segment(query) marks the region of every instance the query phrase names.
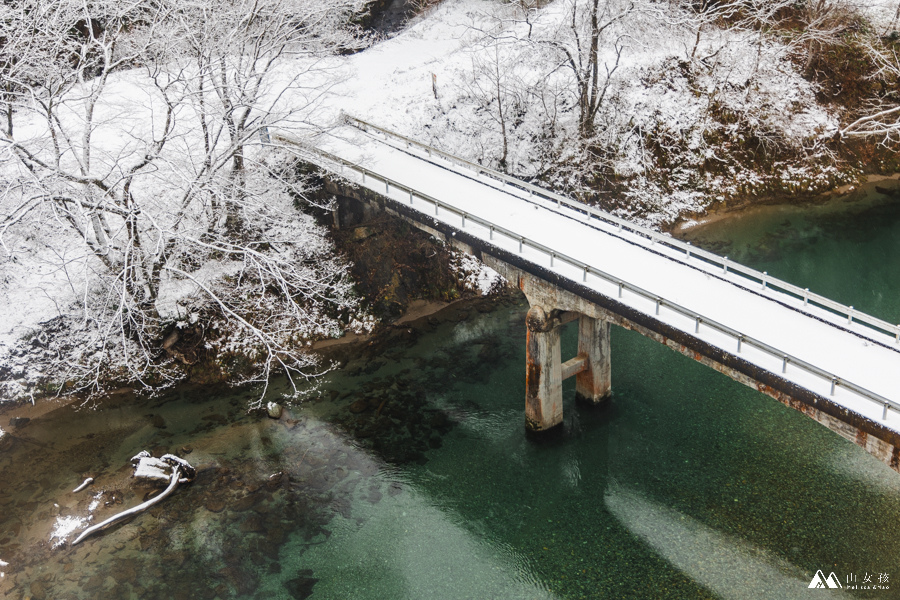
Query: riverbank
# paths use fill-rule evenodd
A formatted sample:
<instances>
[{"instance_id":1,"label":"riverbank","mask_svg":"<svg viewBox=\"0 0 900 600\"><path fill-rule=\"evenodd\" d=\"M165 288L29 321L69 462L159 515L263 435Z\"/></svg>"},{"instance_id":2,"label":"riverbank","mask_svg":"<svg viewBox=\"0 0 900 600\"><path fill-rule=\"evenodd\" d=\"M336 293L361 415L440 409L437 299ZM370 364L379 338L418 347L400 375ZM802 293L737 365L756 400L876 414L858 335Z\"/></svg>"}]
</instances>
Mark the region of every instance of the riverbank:
<instances>
[{"instance_id":1,"label":"riverbank","mask_svg":"<svg viewBox=\"0 0 900 600\"><path fill-rule=\"evenodd\" d=\"M861 184L841 186L830 192L811 196L803 196L794 198L776 197L769 199L756 199L732 205L721 206L717 205L701 213L680 219L662 230L677 238L685 239L698 230L710 225L731 219L741 219L776 210L780 207L795 207L799 208L820 206L835 203L852 203L872 200L881 195L885 201L890 201L890 197L885 197L874 189L888 182L900 182L900 173L890 175L869 175Z\"/></svg>"},{"instance_id":2,"label":"riverbank","mask_svg":"<svg viewBox=\"0 0 900 600\"><path fill-rule=\"evenodd\" d=\"M458 299L450 302L418 299L411 302L408 309L402 316L391 322L379 324L373 332L365 334L356 334L349 332L342 337L318 341L312 344L311 350L320 356L324 363L345 363L365 345L384 351L389 350L390 341L407 332L417 329L430 329L443 322L459 322L474 313L484 313L515 301L518 296L517 290L505 289L488 296L476 296ZM71 405L101 406L118 404L116 398L134 398L135 390L124 387L108 391L103 397L90 399L76 395L56 395L36 396L30 400L0 402L0 431L11 432L56 410ZM241 390L240 386L233 388L225 381L209 385L186 382L181 386L201 390L206 388L215 393L225 393L229 390Z\"/></svg>"},{"instance_id":3,"label":"riverbank","mask_svg":"<svg viewBox=\"0 0 900 600\"><path fill-rule=\"evenodd\" d=\"M441 241L386 215L366 213L340 229L326 229L322 232L330 237L339 260L347 262L356 296L362 299L367 321L364 327L349 322L342 337L318 339L309 343L302 338L291 338L292 349L300 353L321 352L335 346L368 342L378 328L395 327L438 312L459 301L506 293L502 278L472 257L453 250ZM164 372L168 385L159 385L158 389L171 386L173 382L209 385L221 385L247 379L259 358L259 348L237 344L222 344L232 334L215 310L211 309L191 320L165 330L157 348L148 357L150 362L136 387L151 392L156 371ZM16 393L0 394L0 406L34 404L50 399L56 402L82 402L88 397L95 399L105 394L104 387L113 390L131 387L126 373L115 371L100 379L89 395L73 393L63 400L56 393L61 385L44 374L42 379L25 377L25 363L34 372L53 348L55 332L49 331L18 340L6 353L5 359L20 366L13 368L0 355L0 377L6 376L5 386Z\"/></svg>"}]
</instances>

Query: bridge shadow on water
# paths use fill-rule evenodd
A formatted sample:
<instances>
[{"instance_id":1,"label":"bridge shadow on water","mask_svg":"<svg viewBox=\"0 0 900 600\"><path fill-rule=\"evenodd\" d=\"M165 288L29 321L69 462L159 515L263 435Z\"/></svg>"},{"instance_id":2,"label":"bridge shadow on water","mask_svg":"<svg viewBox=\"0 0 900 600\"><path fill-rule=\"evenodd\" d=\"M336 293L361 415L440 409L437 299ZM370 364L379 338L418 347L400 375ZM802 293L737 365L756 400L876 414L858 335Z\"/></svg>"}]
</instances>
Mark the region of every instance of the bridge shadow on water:
<instances>
[{"instance_id":1,"label":"bridge shadow on water","mask_svg":"<svg viewBox=\"0 0 900 600\"><path fill-rule=\"evenodd\" d=\"M312 398L276 422L243 412L251 394L239 390L208 398L195 388L161 401L126 404L115 410L69 412L15 432L47 447L16 443L11 461L0 463L4 484L0 522L0 559L11 562L13 599L37 591L54 598L201 597L240 598L773 598L802 597L816 569L838 574L890 573L900 553L900 485L896 474L857 447L783 405L635 333L612 328L613 397L606 407L583 407L574 402L574 381L565 383L564 423L553 434L535 440L524 431L525 308L520 303L483 312L467 309L396 332L379 351L363 352L326 377ZM71 499L74 475L101 466L103 482L138 449L192 447L191 460L201 465L201 476L155 511L69 551L47 548L54 501L69 515L79 515L91 498ZM575 323L563 333L563 357L575 354ZM21 531L14 549L11 533Z\"/></svg>"},{"instance_id":2,"label":"bridge shadow on water","mask_svg":"<svg viewBox=\"0 0 900 600\"><path fill-rule=\"evenodd\" d=\"M379 574L370 593L371 573L359 577L353 593L372 598L387 592L403 597L510 597L617 598L790 597L802 594L815 570L830 565L844 573L886 572L898 550L896 516L900 514L900 491L894 473L851 444L781 404L629 331L613 329L613 398L608 407L588 408L575 405L572 381L566 386L564 424L549 435L536 438L524 434L524 331L522 306L485 317L493 325L478 324L482 316L442 331L414 351L427 353L431 342L441 357L456 357L442 368L447 387L429 394L429 403L452 415L455 425L423 465L400 465L397 472L418 508L388 509L316 550L305 555L300 562L320 575L321 591L338 589L323 582L338 580L340 571L331 566L347 553L358 556L361 532L366 552L387 557L395 572ZM482 351L473 330L492 326L507 346L487 380L465 376L474 367L463 355ZM572 326L564 334L563 358L574 353L576 335ZM418 526L400 532L396 522L415 512Z\"/></svg>"}]
</instances>

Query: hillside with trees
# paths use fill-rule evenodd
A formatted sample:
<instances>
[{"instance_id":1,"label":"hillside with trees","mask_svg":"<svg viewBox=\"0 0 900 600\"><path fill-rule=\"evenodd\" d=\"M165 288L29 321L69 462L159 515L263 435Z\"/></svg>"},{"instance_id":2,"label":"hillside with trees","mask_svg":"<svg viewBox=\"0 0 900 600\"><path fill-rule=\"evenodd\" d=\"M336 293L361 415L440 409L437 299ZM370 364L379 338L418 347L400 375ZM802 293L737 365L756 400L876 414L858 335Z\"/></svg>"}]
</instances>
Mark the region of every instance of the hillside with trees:
<instances>
[{"instance_id":1,"label":"hillside with trees","mask_svg":"<svg viewBox=\"0 0 900 600\"><path fill-rule=\"evenodd\" d=\"M359 0L273 0L217 2L27 0L0 6L0 173L0 298L0 393L5 399L74 392L97 394L118 384L156 390L184 379L196 363L212 364L222 378L263 383L274 370L304 381L328 368L307 350L312 341L372 329L376 320L355 287L348 260L315 217L331 206L293 153L272 144L268 132L283 129L312 143L337 125L342 110L476 161L659 228L726 205L812 196L860 181L868 173L894 173L900 120L898 2L835 0L452 0L416 3L408 26L393 35L376 34L366 27L386 4Z\"/></svg>"}]
</instances>

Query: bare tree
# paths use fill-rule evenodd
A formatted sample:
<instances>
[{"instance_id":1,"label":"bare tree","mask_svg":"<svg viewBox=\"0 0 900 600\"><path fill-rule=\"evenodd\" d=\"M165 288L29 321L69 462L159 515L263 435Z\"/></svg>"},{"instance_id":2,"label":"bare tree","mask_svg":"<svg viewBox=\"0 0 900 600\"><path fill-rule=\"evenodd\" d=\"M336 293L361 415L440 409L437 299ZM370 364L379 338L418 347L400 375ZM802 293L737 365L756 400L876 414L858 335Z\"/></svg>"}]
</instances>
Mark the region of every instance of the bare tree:
<instances>
[{"instance_id":1,"label":"bare tree","mask_svg":"<svg viewBox=\"0 0 900 600\"><path fill-rule=\"evenodd\" d=\"M500 133L501 163L509 167L511 148L534 143L525 160L525 171L535 177L550 178L565 186L581 189L587 180L594 179L607 168L615 145L615 123L619 117L618 106L611 98L615 77L630 37L625 24L627 18L650 4L641 0L564 0L552 6L541 0L521 0L496 10L486 19L490 26L472 24L480 37L472 52L476 56L466 89L484 107ZM524 167L516 157L515 171ZM523 134L510 135L513 128L520 130Z\"/></svg>"},{"instance_id":2,"label":"bare tree","mask_svg":"<svg viewBox=\"0 0 900 600\"><path fill-rule=\"evenodd\" d=\"M294 374L315 369L315 361L299 349L311 337L332 335L358 312L344 268L312 222L292 209L294 201L305 193L305 182L288 167L290 159L264 147L264 127L300 119L330 83L313 68L323 56L357 43L349 18L364 5L362 0L276 0L170 3L152 0L123 3L112 0L30 0L7 12L0 65L11 84L4 98L9 118L0 142L9 156L2 167L9 183L1 198L0 238L39 209L49 209L86 247L95 276L85 283L81 321L91 324L93 359L71 361L62 377L96 390L113 351L125 354L115 365L127 372L126 379L157 385L161 335L176 322L205 317L223 322L222 352L241 349L258 363L253 375L265 381L273 366ZM172 306L166 291L180 282L190 282L195 304Z\"/></svg>"},{"instance_id":3,"label":"bare tree","mask_svg":"<svg viewBox=\"0 0 900 600\"><path fill-rule=\"evenodd\" d=\"M227 230L237 233L242 227L237 208L240 204L245 170L245 144L258 137L261 128L306 117L310 109L326 90L318 73L319 58L334 52L360 48L358 33L346 25L351 17L364 8L364 0L289 0L243 1L223 3L212 0L191 0L179 4L177 29L180 39L185 40L185 52L194 62L195 74L189 80L191 97L196 104L204 134L204 149L207 156L215 153L218 140L224 138L230 163L229 195L222 204ZM295 58L293 74L275 73L284 58ZM273 76L283 76L276 90L271 89ZM315 86L303 81L303 77L319 79ZM293 104L288 108L283 103L289 92Z\"/></svg>"},{"instance_id":4,"label":"bare tree","mask_svg":"<svg viewBox=\"0 0 900 600\"><path fill-rule=\"evenodd\" d=\"M689 22L691 27L695 30L694 40L688 58L693 61L697 56L697 51L700 46L702 34L704 30L726 24L731 20L735 18L746 4L742 2L709 0L686 0L680 3L688 14L693 15L693 19Z\"/></svg>"},{"instance_id":5,"label":"bare tree","mask_svg":"<svg viewBox=\"0 0 900 600\"><path fill-rule=\"evenodd\" d=\"M841 128L836 135L837 140L856 137L881 137L883 143L900 142L900 94L894 92L870 100L868 108L863 115ZM870 38L864 41L867 53L877 67L876 76L888 81L900 82L900 55L895 44L891 43L886 44L877 39Z\"/></svg>"},{"instance_id":6,"label":"bare tree","mask_svg":"<svg viewBox=\"0 0 900 600\"><path fill-rule=\"evenodd\" d=\"M562 55L564 64L571 72L575 79L579 112L579 132L585 140L594 134L595 119L609 89L613 74L618 69L624 48L625 33L615 32L613 27L634 11L636 3L611 0L589 0L585 2L570 0L567 5L567 24L546 42ZM612 57L604 53L607 49L611 50Z\"/></svg>"},{"instance_id":7,"label":"bare tree","mask_svg":"<svg viewBox=\"0 0 900 600\"><path fill-rule=\"evenodd\" d=\"M841 35L857 13L856 8L853 3L848 0L804 0L794 6L802 25L800 36L794 36L790 43L795 47L802 48L805 55L804 73L807 77L811 77L815 68L815 63L823 49L841 43Z\"/></svg>"},{"instance_id":8,"label":"bare tree","mask_svg":"<svg viewBox=\"0 0 900 600\"><path fill-rule=\"evenodd\" d=\"M491 120L499 127L501 140L501 154L498 161L500 169L506 171L509 152L509 141L512 115L523 109L520 95L526 93L525 84L516 78L516 56L509 54L510 47L496 42L485 48L479 48L472 54L472 77L467 83L468 92L484 107Z\"/></svg>"}]
</instances>

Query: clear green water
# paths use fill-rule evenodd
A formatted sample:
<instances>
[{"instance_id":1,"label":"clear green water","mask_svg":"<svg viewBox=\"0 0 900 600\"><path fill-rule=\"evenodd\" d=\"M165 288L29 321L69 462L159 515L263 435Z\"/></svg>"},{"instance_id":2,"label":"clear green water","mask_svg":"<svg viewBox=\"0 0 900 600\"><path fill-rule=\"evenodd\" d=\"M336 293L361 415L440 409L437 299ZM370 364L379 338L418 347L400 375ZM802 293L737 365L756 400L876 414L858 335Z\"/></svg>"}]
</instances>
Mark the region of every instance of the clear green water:
<instances>
[{"instance_id":1,"label":"clear green water","mask_svg":"<svg viewBox=\"0 0 900 600\"><path fill-rule=\"evenodd\" d=\"M900 323L900 207L900 201L876 194L874 183L864 185L856 192L820 205L784 205L763 207L688 231L683 237L716 252L780 278L894 323ZM893 188L897 181L881 182L884 187Z\"/></svg>"},{"instance_id":2,"label":"clear green water","mask_svg":"<svg viewBox=\"0 0 900 600\"><path fill-rule=\"evenodd\" d=\"M110 399L99 411L65 407L10 431L0 442L0 559L10 563L0 581L0 595L15 598L290 598L338 599L747 598L898 597L896 590L807 590L816 569L863 582L865 575L900 577L900 476L858 448L804 416L636 334L613 328L613 401L603 410L575 406L568 388L564 427L554 438L536 442L524 436L524 304L512 304L481 312L463 304L437 320L395 331L325 378L316 400L291 408L279 422L244 413L250 392L207 393L191 388L157 400ZM708 228L702 235L719 246L731 235L729 255L746 261L875 313L897 309L897 230L900 212L877 207L878 217L856 205L820 219L809 211L785 229L748 221L731 233ZM93 494L106 489L94 521L140 501L145 492L132 487L126 460L142 448L185 452L202 469L197 479L153 510L72 548L50 548L51 528L59 516L86 515ZM90 492L70 493L87 473L98 479ZM564 355L575 353L575 330L564 335ZM790 217L759 214L778 226ZM840 295L826 286L849 282ZM809 242L807 227L825 237ZM858 251L868 260L852 261L847 256ZM884 294L869 291L876 280Z\"/></svg>"}]
</instances>

